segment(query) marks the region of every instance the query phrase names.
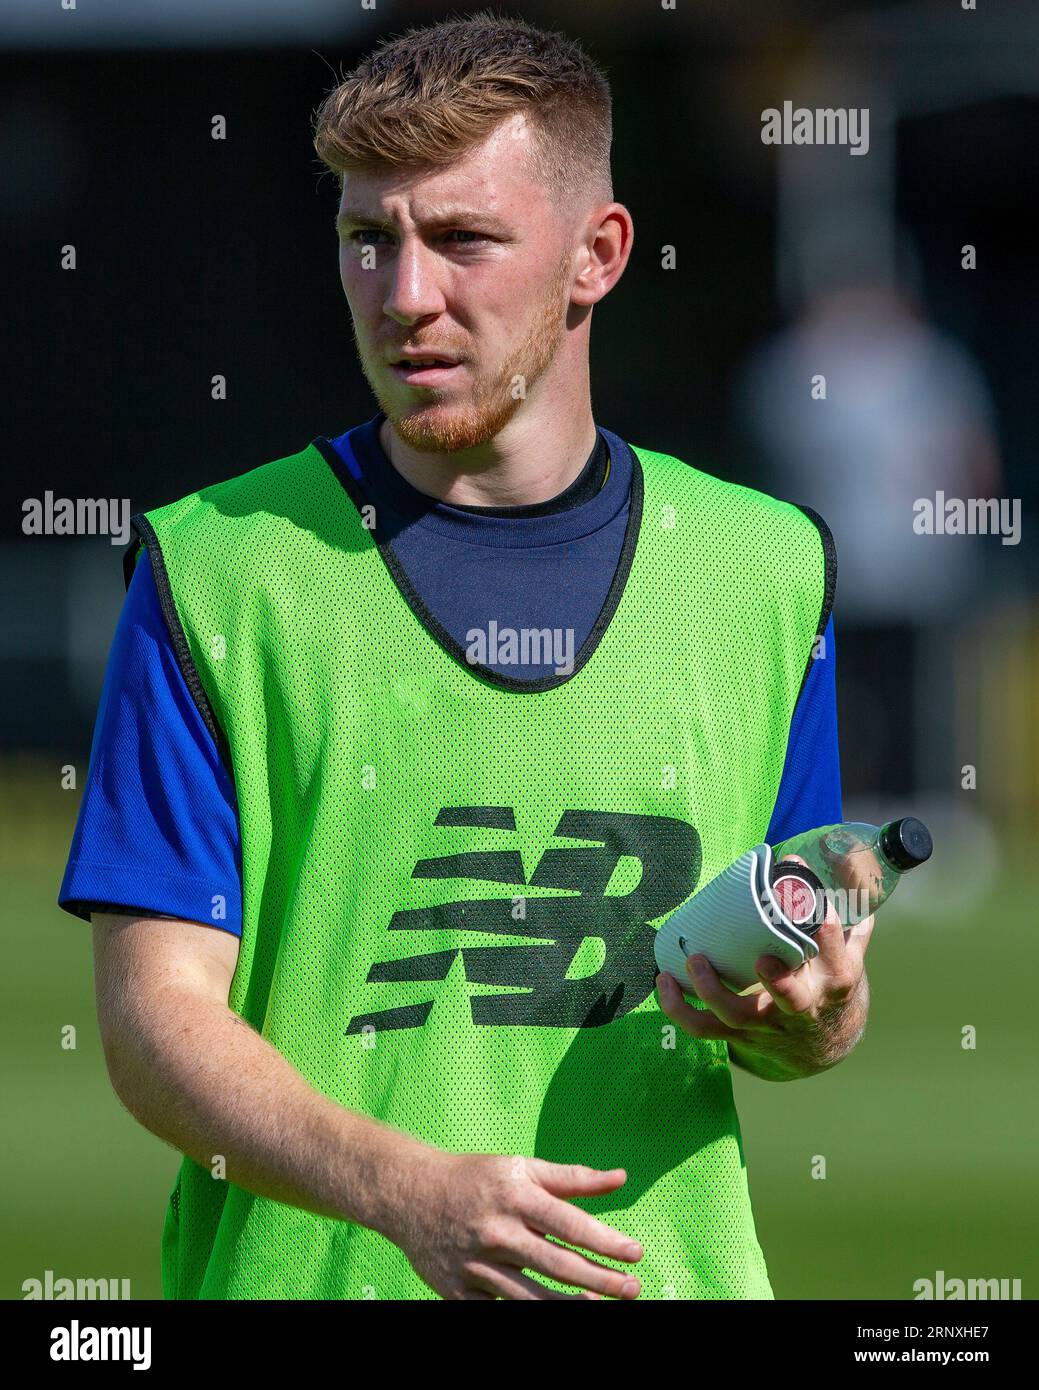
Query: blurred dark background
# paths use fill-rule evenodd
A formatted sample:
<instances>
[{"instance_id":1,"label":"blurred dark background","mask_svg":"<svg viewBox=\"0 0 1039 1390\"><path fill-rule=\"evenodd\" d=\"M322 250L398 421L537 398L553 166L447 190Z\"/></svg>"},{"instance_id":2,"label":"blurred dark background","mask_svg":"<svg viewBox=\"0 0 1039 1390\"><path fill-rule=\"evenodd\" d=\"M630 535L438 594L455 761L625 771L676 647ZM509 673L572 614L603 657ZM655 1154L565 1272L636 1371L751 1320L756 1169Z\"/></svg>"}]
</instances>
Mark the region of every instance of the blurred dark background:
<instances>
[{"instance_id":1,"label":"blurred dark background","mask_svg":"<svg viewBox=\"0 0 1039 1390\"><path fill-rule=\"evenodd\" d=\"M498 7L581 38L608 70L615 100L614 192L635 216L635 254L623 279L594 315L592 378L596 419L631 441L818 509L834 529L842 564L835 615L846 814L873 819L910 809L931 819L939 848L927 892L902 893L878 929L876 1001L870 1039L838 1072L791 1089L736 1078L760 1229L779 1296L908 1298L911 1279L934 1272L1017 1277L1034 1257L1021 1236L1027 1148L1017 1105L1034 1071L1035 1038L998 989L1032 975L1029 874L1039 816L1039 572L1031 537L1039 502L1034 456L1039 112L1039 14L1031 4L836 0L700 0L665 9L655 0L525 3ZM355 360L332 227L337 190L310 147L310 116L328 88L380 35L480 6L380 1L374 11L335 0L122 0L72 11L7 0L0 21L0 252L5 270L4 466L0 472L0 746L4 880L19 939L3 1015L12 1073L11 1236L2 1297L40 1272L133 1274L138 1297L157 1294L156 1241L175 1157L122 1114L104 1079L89 991L89 932L54 907L75 815L86 762L105 660L122 598L121 551L104 536L24 535L22 503L35 496L128 498L138 512L358 424L376 410ZM762 110L794 104L871 108L870 153L762 144ZM915 536L911 503L936 493L1021 500L1021 538ZM1000 977L985 988L972 943L999 925ZM53 1040L66 1021L82 1027L84 1072ZM808 1183L806 1154L832 1153L839 1181ZM988 1026L986 1060L960 1049L961 1025ZM811 402L806 383L815 371L828 374L827 402ZM215 373L227 376L227 400L210 399ZM211 139L213 116L226 117L227 139ZM962 268L962 246L976 247L976 269Z\"/></svg>"}]
</instances>

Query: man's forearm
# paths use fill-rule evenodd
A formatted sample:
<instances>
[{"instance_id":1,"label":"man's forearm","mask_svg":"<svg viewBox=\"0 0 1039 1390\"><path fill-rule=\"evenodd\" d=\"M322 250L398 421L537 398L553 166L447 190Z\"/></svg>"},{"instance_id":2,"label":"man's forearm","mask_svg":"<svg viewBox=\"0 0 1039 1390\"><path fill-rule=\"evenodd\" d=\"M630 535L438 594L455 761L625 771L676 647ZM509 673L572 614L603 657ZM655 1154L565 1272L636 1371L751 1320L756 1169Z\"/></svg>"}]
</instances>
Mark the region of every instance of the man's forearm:
<instances>
[{"instance_id":1,"label":"man's forearm","mask_svg":"<svg viewBox=\"0 0 1039 1390\"><path fill-rule=\"evenodd\" d=\"M767 1041L767 1050L758 1051L748 1044L729 1042L728 1049L731 1062L761 1079L772 1081L786 1081L808 1077L830 1068L844 1059L859 1042L865 1030L869 1007L869 990L867 978L864 972L855 991L839 1008L820 1018L802 1032L763 1035L763 1043Z\"/></svg>"},{"instance_id":2,"label":"man's forearm","mask_svg":"<svg viewBox=\"0 0 1039 1390\"><path fill-rule=\"evenodd\" d=\"M418 1140L341 1106L314 1089L279 1052L227 1006L171 988L149 1002L146 1021L123 1022L104 1039L113 1086L128 1109L148 1129L206 1168L223 1155L227 1179L252 1192L326 1216L352 1220L388 1235L394 1225L393 1214L407 1194L411 1164L429 1149Z\"/></svg>"}]
</instances>

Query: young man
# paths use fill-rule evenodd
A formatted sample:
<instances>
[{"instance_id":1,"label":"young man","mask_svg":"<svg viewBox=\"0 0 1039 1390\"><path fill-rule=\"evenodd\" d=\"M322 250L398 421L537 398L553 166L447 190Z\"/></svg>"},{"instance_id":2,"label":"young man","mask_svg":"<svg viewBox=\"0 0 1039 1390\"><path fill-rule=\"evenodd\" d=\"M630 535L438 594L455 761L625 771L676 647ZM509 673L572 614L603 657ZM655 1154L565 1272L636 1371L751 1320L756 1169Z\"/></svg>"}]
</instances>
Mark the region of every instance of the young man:
<instances>
[{"instance_id":1,"label":"young man","mask_svg":"<svg viewBox=\"0 0 1039 1390\"><path fill-rule=\"evenodd\" d=\"M602 72L568 39L481 14L412 32L381 47L329 96L318 115L316 149L341 178L340 269L362 367L381 409L369 422L137 518L140 547L107 674L86 791L60 901L94 923L100 1025L114 1088L139 1121L185 1154L162 1240L164 1292L172 1298L772 1298L751 1214L728 1059L778 1080L829 1067L852 1047L864 1023L863 945L828 925L818 962L739 999L707 972L694 1008L666 976L655 998L654 926L749 845L840 818L830 623L835 568L825 526L812 514L627 443L592 421L588 366L592 310L621 277L632 247L631 215L611 196L609 92Z\"/></svg>"}]
</instances>

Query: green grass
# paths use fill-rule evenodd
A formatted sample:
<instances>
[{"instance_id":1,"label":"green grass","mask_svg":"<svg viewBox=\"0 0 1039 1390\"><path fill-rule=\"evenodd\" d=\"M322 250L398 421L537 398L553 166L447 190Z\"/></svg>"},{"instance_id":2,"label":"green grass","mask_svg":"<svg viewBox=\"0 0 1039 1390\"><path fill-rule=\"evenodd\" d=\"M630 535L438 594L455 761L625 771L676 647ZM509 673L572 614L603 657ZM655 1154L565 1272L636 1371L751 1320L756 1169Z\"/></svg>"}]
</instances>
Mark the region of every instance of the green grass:
<instances>
[{"instance_id":1,"label":"green grass","mask_svg":"<svg viewBox=\"0 0 1039 1390\"><path fill-rule=\"evenodd\" d=\"M1033 1093L1039 1047L1034 1021L1036 927L1027 892L1033 865L1022 849L982 918L949 924L902 916L896 897L880 915L869 957L874 1006L866 1038L845 1064L810 1080L776 1085L734 1072L758 1232L778 1298L913 1298L913 1280L929 1276L1020 1278L1025 1299L1039 1290L1039 1262L1032 1237L1039 1205L1034 1175L1039 1130ZM22 1298L22 1281L51 1269L56 1276L130 1279L134 1298L160 1298L158 1251L167 1195L175 1178L178 1156L126 1114L108 1084L94 1016L90 931L54 905L79 798L57 789L57 773L6 768L4 785L5 905L10 925L8 960L0 985L0 1019L7 1121L0 1173L5 1237L0 1255L0 1298ZM977 1050L962 1049L961 1028L977 1028ZM815 1154L826 1159L826 1180L810 1176ZM76 1048L62 1048L62 1030L76 1028ZM994 956L979 953L990 940Z\"/></svg>"},{"instance_id":2,"label":"green grass","mask_svg":"<svg viewBox=\"0 0 1039 1390\"><path fill-rule=\"evenodd\" d=\"M108 1080L95 1017L90 926L61 911L55 904L78 804L78 793L59 790L59 774L6 765L3 769L3 818L0 822L9 955L0 982L0 1036L5 1104L5 1142L0 1163L4 1238L0 1252L0 1298L23 1298L22 1282L54 1270L55 1277L129 1279L133 1298L161 1298L158 1252L167 1196L174 1182L180 1156L142 1128L121 1106ZM69 1028L75 1029L75 1047L62 1046Z\"/></svg>"}]
</instances>

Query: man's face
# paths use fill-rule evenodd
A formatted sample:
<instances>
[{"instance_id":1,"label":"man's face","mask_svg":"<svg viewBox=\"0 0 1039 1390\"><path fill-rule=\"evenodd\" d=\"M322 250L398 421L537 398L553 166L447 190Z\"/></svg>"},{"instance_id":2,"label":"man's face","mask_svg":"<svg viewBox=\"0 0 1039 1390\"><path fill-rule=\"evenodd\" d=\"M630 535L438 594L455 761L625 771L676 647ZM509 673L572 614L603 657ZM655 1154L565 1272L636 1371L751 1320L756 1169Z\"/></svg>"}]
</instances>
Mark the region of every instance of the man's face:
<instances>
[{"instance_id":1,"label":"man's face","mask_svg":"<svg viewBox=\"0 0 1039 1390\"><path fill-rule=\"evenodd\" d=\"M340 270L362 368L382 409L404 442L421 451L452 452L480 445L501 431L554 359L565 337L572 276L573 226L528 171L530 128L521 113L506 120L476 149L445 169L413 174L396 170L346 174L340 206ZM447 361L433 368L400 363L405 352Z\"/></svg>"}]
</instances>

